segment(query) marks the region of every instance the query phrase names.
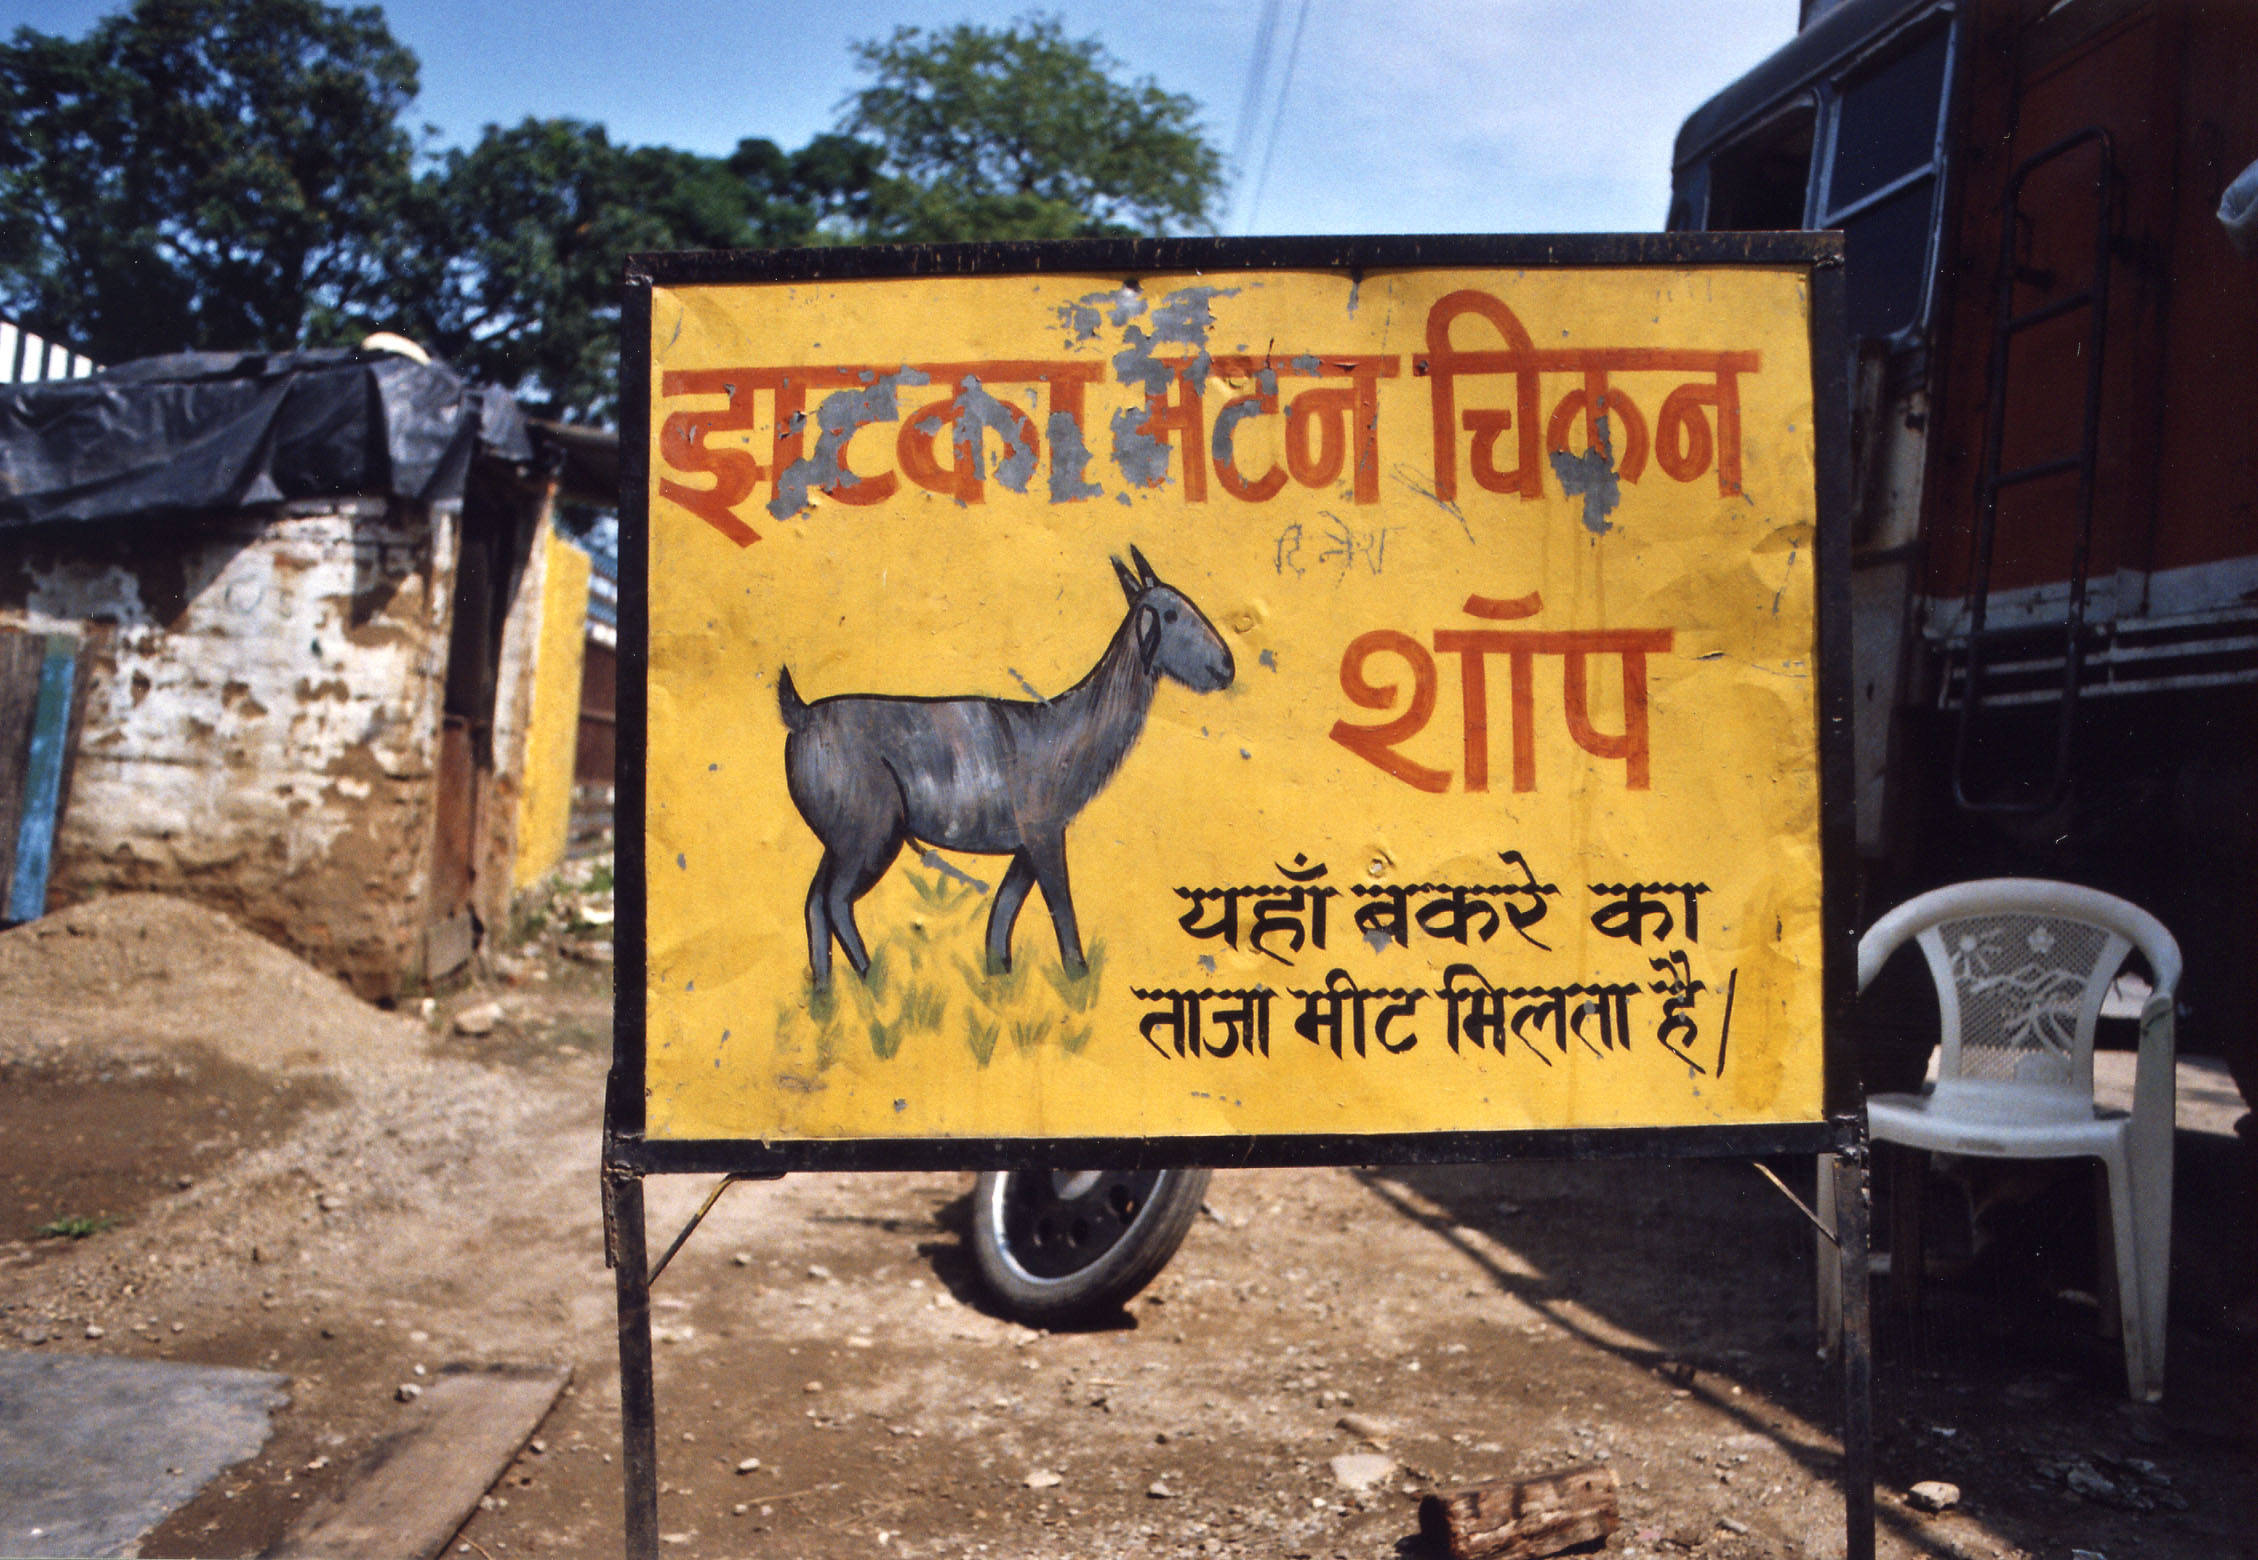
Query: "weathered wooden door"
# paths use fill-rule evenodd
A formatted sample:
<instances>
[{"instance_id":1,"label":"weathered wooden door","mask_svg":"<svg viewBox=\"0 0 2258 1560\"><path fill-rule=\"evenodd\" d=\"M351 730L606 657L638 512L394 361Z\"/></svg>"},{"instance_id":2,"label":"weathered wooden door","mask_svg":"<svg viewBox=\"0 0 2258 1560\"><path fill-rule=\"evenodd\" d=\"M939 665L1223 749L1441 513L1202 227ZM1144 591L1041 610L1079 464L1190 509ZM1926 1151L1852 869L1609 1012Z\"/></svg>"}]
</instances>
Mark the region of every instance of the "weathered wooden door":
<instances>
[{"instance_id":1,"label":"weathered wooden door","mask_svg":"<svg viewBox=\"0 0 2258 1560\"><path fill-rule=\"evenodd\" d=\"M33 633L0 630L0 923L13 924L44 914L52 869L55 837L67 799L70 766L75 747L86 661L79 637L65 633Z\"/></svg>"}]
</instances>

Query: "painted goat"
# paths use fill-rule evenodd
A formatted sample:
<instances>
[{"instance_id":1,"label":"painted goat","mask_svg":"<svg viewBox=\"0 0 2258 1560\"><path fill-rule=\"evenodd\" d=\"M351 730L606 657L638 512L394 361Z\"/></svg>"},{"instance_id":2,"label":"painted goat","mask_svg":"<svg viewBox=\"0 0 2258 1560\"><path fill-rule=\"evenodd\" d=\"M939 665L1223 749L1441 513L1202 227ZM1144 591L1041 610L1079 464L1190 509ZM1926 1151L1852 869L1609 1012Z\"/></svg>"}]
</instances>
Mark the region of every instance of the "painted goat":
<instances>
[{"instance_id":1,"label":"painted goat","mask_svg":"<svg viewBox=\"0 0 2258 1560\"><path fill-rule=\"evenodd\" d=\"M1086 966L1068 884L1064 831L1114 775L1141 733L1159 679L1165 675L1202 694L1225 689L1234 680L1234 658L1212 625L1186 595L1160 582L1134 547L1135 572L1112 560L1129 604L1127 614L1090 674L1056 698L1032 701L979 697L834 696L807 703L796 693L787 669L778 678L789 795L825 849L808 891L805 910L811 974L819 987L828 982L833 937L858 975L867 974L869 959L852 907L884 875L906 843L1011 858L988 915L986 954L992 968L1009 969L1013 923L1031 886L1041 886L1066 969L1080 975Z\"/></svg>"}]
</instances>

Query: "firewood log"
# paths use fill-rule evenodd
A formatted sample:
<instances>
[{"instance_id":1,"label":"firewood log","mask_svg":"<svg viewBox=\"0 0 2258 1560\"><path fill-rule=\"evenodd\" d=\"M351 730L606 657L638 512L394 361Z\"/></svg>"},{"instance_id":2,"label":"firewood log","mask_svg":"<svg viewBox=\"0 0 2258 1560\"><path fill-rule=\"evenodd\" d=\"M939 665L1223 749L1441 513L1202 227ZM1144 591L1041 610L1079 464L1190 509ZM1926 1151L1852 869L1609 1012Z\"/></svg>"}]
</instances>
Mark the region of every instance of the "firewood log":
<instances>
[{"instance_id":1,"label":"firewood log","mask_svg":"<svg viewBox=\"0 0 2258 1560\"><path fill-rule=\"evenodd\" d=\"M1616 1473L1606 1467L1582 1466L1531 1479L1496 1481L1454 1493L1429 1495L1421 1501L1419 1516L1421 1532L1454 1560L1534 1560L1612 1535L1619 1524Z\"/></svg>"}]
</instances>

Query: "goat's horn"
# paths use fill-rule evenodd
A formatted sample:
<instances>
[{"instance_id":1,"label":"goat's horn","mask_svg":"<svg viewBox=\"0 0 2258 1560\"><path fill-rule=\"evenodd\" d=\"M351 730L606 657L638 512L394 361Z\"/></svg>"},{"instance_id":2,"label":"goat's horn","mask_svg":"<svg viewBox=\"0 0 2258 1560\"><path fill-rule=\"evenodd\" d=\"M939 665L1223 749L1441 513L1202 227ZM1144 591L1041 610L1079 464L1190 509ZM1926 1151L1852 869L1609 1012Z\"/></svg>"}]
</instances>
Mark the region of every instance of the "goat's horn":
<instances>
[{"instance_id":1,"label":"goat's horn","mask_svg":"<svg viewBox=\"0 0 2258 1560\"><path fill-rule=\"evenodd\" d=\"M1148 586L1160 584L1151 567L1138 549L1133 544L1130 548L1130 555L1136 566L1142 583Z\"/></svg>"},{"instance_id":2,"label":"goat's horn","mask_svg":"<svg viewBox=\"0 0 2258 1560\"><path fill-rule=\"evenodd\" d=\"M1137 600L1143 588L1139 581L1122 562L1119 557L1109 559L1128 598L1133 603Z\"/></svg>"}]
</instances>

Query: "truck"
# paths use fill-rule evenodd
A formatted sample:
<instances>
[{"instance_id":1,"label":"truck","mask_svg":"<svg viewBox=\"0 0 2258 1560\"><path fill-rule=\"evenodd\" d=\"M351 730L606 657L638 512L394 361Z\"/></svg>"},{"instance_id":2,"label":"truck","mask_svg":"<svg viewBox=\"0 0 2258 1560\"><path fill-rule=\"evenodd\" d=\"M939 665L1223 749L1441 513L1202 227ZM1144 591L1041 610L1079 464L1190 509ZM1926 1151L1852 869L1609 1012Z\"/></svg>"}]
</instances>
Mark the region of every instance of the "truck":
<instances>
[{"instance_id":1,"label":"truck","mask_svg":"<svg viewBox=\"0 0 2258 1560\"><path fill-rule=\"evenodd\" d=\"M1668 226L1674 231L1838 229L1844 234L1852 483L1849 527L1860 924L1911 894L1954 880L2016 874L2076 881L2134 900L2160 917L2182 943L2184 1047L2225 1057L2246 1099L2258 1099L2258 221L2258 7L2241 0L1804 0L1797 36L1687 117L1676 139ZM1867 1046L1869 1087L1903 1087L1922 1053Z\"/></svg>"}]
</instances>

